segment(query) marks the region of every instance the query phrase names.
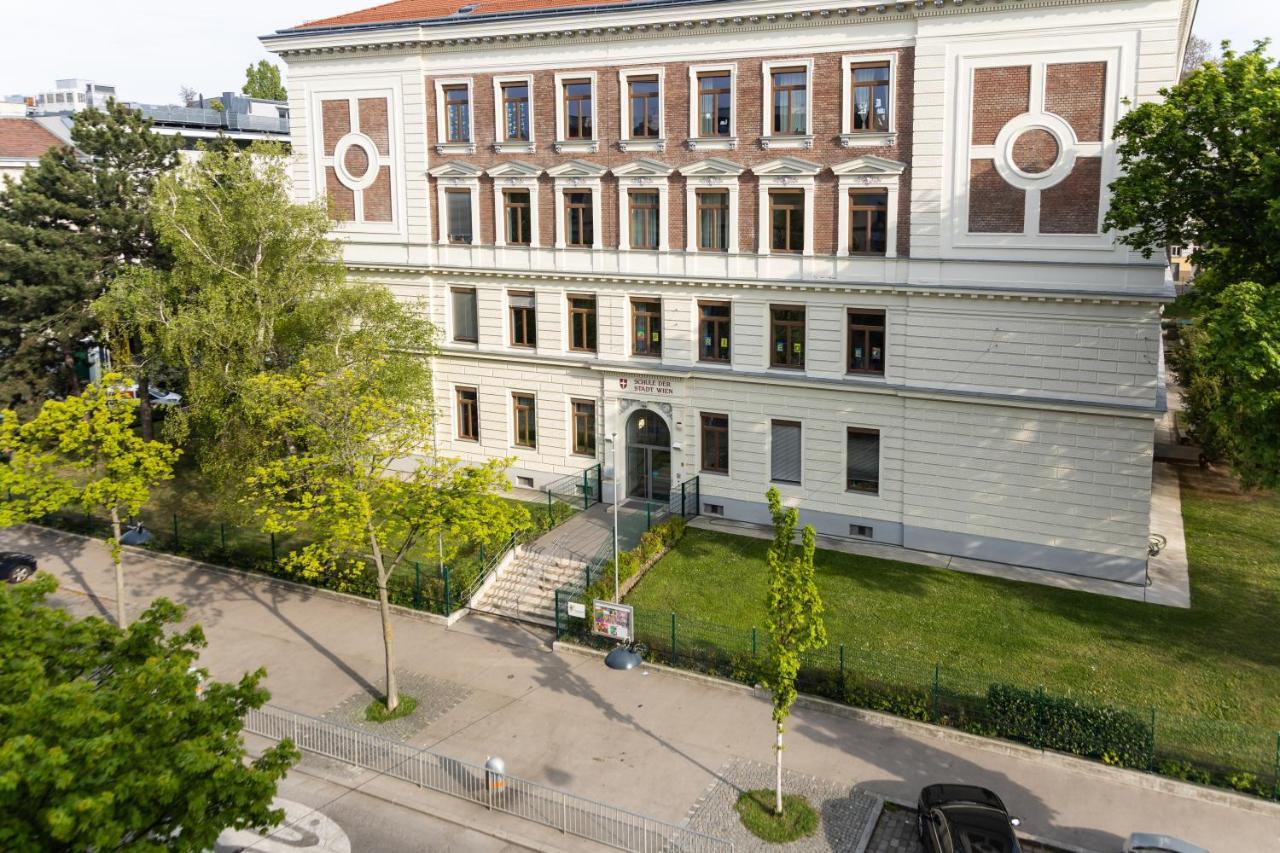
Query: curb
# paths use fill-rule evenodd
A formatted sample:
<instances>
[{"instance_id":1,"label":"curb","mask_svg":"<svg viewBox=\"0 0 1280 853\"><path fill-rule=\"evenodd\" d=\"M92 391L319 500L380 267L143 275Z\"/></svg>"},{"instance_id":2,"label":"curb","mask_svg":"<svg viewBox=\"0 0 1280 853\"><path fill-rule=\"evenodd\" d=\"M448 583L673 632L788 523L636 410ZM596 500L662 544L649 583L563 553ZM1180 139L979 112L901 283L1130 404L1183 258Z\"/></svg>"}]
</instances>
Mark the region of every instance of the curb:
<instances>
[{"instance_id":1,"label":"curb","mask_svg":"<svg viewBox=\"0 0 1280 853\"><path fill-rule=\"evenodd\" d=\"M1280 819L1280 804L1257 799L1240 794L1125 768L1114 767L1074 756L1034 748L999 739L979 736L953 729L850 706L801 693L796 700L796 707L814 710L916 735L1084 774L1100 779L1165 794L1246 811ZM765 691L725 679L685 670L658 663L645 662L644 666L650 670L715 688L752 696L765 696ZM600 658L606 653L557 640L552 645L553 650ZM1063 846L1051 841L1044 841L1055 846Z\"/></svg>"},{"instance_id":2,"label":"curb","mask_svg":"<svg viewBox=\"0 0 1280 853\"><path fill-rule=\"evenodd\" d=\"M210 571L292 591L317 596L378 611L380 606L378 601L254 572L205 562L190 558L135 546L121 545L124 552L146 557L161 562L167 562L183 568ZM392 614L448 627L460 620L470 611L464 606L447 617L394 604L389 604ZM47 534L74 540L102 542L94 537L69 532L31 523L22 525Z\"/></svg>"}]
</instances>

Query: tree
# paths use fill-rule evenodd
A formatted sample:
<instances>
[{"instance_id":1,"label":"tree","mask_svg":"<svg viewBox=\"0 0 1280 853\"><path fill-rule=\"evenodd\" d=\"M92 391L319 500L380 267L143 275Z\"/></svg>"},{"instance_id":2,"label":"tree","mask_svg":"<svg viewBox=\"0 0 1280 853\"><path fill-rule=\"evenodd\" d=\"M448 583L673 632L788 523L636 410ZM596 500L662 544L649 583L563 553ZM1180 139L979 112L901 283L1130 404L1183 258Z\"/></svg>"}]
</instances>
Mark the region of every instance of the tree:
<instances>
[{"instance_id":1,"label":"tree","mask_svg":"<svg viewBox=\"0 0 1280 853\"><path fill-rule=\"evenodd\" d=\"M181 85L179 91L179 98L182 104L187 107L193 106L199 99L199 93L193 88L186 85Z\"/></svg>"},{"instance_id":2,"label":"tree","mask_svg":"<svg viewBox=\"0 0 1280 853\"><path fill-rule=\"evenodd\" d=\"M780 815L783 810L782 781L782 761L784 724L797 697L795 682L800 666L799 654L826 646L827 640L822 603L814 578L814 556L816 533L811 524L804 527L798 554L794 542L799 512L793 507L783 509L778 491L771 487L766 495L774 526L774 539L768 551L768 593L766 625L769 636L769 643L764 684L772 692L773 718L776 728L776 788L775 811Z\"/></svg>"},{"instance_id":3,"label":"tree","mask_svg":"<svg viewBox=\"0 0 1280 853\"><path fill-rule=\"evenodd\" d=\"M10 499L0 504L0 525L24 522L73 503L87 511L107 511L111 520L111 537L108 542L115 571L118 625L127 626L121 546L122 519L136 515L149 499L151 487L172 477L172 467L180 452L164 443L146 441L133 432L137 401L121 389L121 375L109 373L100 384L89 385L82 395L47 401L32 420L21 424L15 411L6 409L0 417L0 450L9 455L9 464L0 466L0 490L7 490Z\"/></svg>"},{"instance_id":4,"label":"tree","mask_svg":"<svg viewBox=\"0 0 1280 853\"><path fill-rule=\"evenodd\" d=\"M78 619L43 602L57 586L52 576L40 575L31 583L0 590L0 746L0 848L12 851L136 849L190 851L210 850L222 830L277 826L284 813L270 807L278 783L299 754L286 740L247 764L241 732L246 711L263 706L269 695L259 685L266 671L244 675L237 684L200 682L205 674L193 668L205 640L199 625L174 632L184 609L160 598L126 631L96 617Z\"/></svg>"},{"instance_id":5,"label":"tree","mask_svg":"<svg viewBox=\"0 0 1280 853\"><path fill-rule=\"evenodd\" d=\"M249 65L246 69L246 80L241 92L249 97L270 100L287 100L288 96L287 90L283 84L279 68L268 60L262 59L255 65Z\"/></svg>"},{"instance_id":6,"label":"tree","mask_svg":"<svg viewBox=\"0 0 1280 853\"><path fill-rule=\"evenodd\" d=\"M1205 63L1214 61L1213 48L1207 40L1193 33L1189 39L1184 54L1183 63L1180 76L1180 80L1185 78L1198 69Z\"/></svg>"},{"instance_id":7,"label":"tree","mask_svg":"<svg viewBox=\"0 0 1280 853\"><path fill-rule=\"evenodd\" d=\"M122 270L161 263L147 211L151 189L158 176L177 164L178 138L154 134L140 113L112 100L104 112L90 107L75 114L71 132L74 147L54 147L17 183L6 181L0 194L0 401L9 405L37 405L42 399L78 392L82 384L75 367L99 329L88 305Z\"/></svg>"},{"instance_id":8,"label":"tree","mask_svg":"<svg viewBox=\"0 0 1280 853\"><path fill-rule=\"evenodd\" d=\"M389 577L429 532L451 532L450 538L481 537L503 538L528 521L527 511L496 496L507 487L505 459L468 467L446 459L421 460L406 474L397 465L412 458L431 441L430 373L424 359L396 347L394 340L365 348L360 359L324 372L305 362L289 373L262 373L246 384L249 420L265 425L279 454L251 471L247 501L267 532L286 533L305 527L316 537L309 545L286 556L283 566L309 578L328 573L350 578L363 576L372 562L379 602L385 666L387 712L394 712L398 704L388 589Z\"/></svg>"}]
</instances>

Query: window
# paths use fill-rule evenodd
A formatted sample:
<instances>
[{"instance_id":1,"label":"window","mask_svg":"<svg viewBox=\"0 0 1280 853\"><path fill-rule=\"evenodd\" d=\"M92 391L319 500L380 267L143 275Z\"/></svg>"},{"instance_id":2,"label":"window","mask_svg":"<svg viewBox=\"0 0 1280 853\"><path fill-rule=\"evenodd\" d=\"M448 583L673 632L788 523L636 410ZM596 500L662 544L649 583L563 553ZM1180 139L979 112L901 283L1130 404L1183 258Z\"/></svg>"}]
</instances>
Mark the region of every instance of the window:
<instances>
[{"instance_id":1,"label":"window","mask_svg":"<svg viewBox=\"0 0 1280 853\"><path fill-rule=\"evenodd\" d=\"M852 190L849 195L850 213L850 227L849 248L850 254L885 255L887 245L888 201L888 190Z\"/></svg>"},{"instance_id":2,"label":"window","mask_svg":"<svg viewBox=\"0 0 1280 853\"><path fill-rule=\"evenodd\" d=\"M588 80L571 80L563 82L564 113L565 119L565 139L590 140L594 138L593 117L592 82Z\"/></svg>"},{"instance_id":3,"label":"window","mask_svg":"<svg viewBox=\"0 0 1280 853\"><path fill-rule=\"evenodd\" d=\"M536 448L536 421L535 398L530 394L514 393L513 397L514 419L514 443L518 446Z\"/></svg>"},{"instance_id":4,"label":"window","mask_svg":"<svg viewBox=\"0 0 1280 853\"><path fill-rule=\"evenodd\" d=\"M852 111L850 129L855 133L864 132L881 133L889 131L889 93L890 65L886 62L851 66L851 107Z\"/></svg>"},{"instance_id":5,"label":"window","mask_svg":"<svg viewBox=\"0 0 1280 853\"><path fill-rule=\"evenodd\" d=\"M524 82L503 83L501 88L503 123L503 141L530 141L529 85Z\"/></svg>"},{"instance_id":6,"label":"window","mask_svg":"<svg viewBox=\"0 0 1280 853\"><path fill-rule=\"evenodd\" d=\"M595 456L596 450L596 405L594 401L582 400L572 400L573 432L573 453L578 455Z\"/></svg>"},{"instance_id":7,"label":"window","mask_svg":"<svg viewBox=\"0 0 1280 853\"><path fill-rule=\"evenodd\" d=\"M722 190L696 190L697 246L700 251L728 251L729 192Z\"/></svg>"},{"instance_id":8,"label":"window","mask_svg":"<svg viewBox=\"0 0 1280 853\"><path fill-rule=\"evenodd\" d=\"M451 292L453 327L453 339L457 341L474 343L478 341L477 301L475 288L452 288Z\"/></svg>"},{"instance_id":9,"label":"window","mask_svg":"<svg viewBox=\"0 0 1280 853\"><path fill-rule=\"evenodd\" d=\"M472 224L471 193L469 189L457 189L451 188L446 190L445 196L447 207L448 242L455 243L468 244L472 242Z\"/></svg>"},{"instance_id":10,"label":"window","mask_svg":"<svg viewBox=\"0 0 1280 853\"><path fill-rule=\"evenodd\" d=\"M590 191L566 191L565 196L565 241L567 246L591 248L594 244L593 213L592 196Z\"/></svg>"},{"instance_id":11,"label":"window","mask_svg":"<svg viewBox=\"0 0 1280 853\"><path fill-rule=\"evenodd\" d=\"M503 190L503 212L506 244L511 245L527 245L531 244L532 213L529 190Z\"/></svg>"},{"instance_id":12,"label":"window","mask_svg":"<svg viewBox=\"0 0 1280 853\"><path fill-rule=\"evenodd\" d=\"M769 198L771 233L770 250L776 252L799 253L804 249L804 191L769 191Z\"/></svg>"},{"instance_id":13,"label":"window","mask_svg":"<svg viewBox=\"0 0 1280 853\"><path fill-rule=\"evenodd\" d=\"M628 94L630 106L630 138L656 138L660 136L660 102L659 83L657 77L645 77L628 79Z\"/></svg>"},{"instance_id":14,"label":"window","mask_svg":"<svg viewBox=\"0 0 1280 853\"><path fill-rule=\"evenodd\" d=\"M511 343L515 346L532 347L536 346L536 318L535 295L531 292L511 292L509 296L511 328Z\"/></svg>"},{"instance_id":15,"label":"window","mask_svg":"<svg viewBox=\"0 0 1280 853\"><path fill-rule=\"evenodd\" d=\"M854 524L849 524L849 535L860 538L870 539L874 538L874 531L872 527L868 525Z\"/></svg>"},{"instance_id":16,"label":"window","mask_svg":"<svg viewBox=\"0 0 1280 853\"><path fill-rule=\"evenodd\" d=\"M849 359L848 370L852 373L866 373L883 375L885 368L885 312L850 311L848 315L849 327Z\"/></svg>"},{"instance_id":17,"label":"window","mask_svg":"<svg viewBox=\"0 0 1280 853\"><path fill-rule=\"evenodd\" d=\"M597 352L597 331L596 298L592 296L569 296L570 350L581 352Z\"/></svg>"},{"instance_id":18,"label":"window","mask_svg":"<svg viewBox=\"0 0 1280 853\"><path fill-rule=\"evenodd\" d=\"M698 135L702 137L731 136L732 92L732 83L730 73L726 71L700 73L697 78L698 88Z\"/></svg>"},{"instance_id":19,"label":"window","mask_svg":"<svg viewBox=\"0 0 1280 853\"><path fill-rule=\"evenodd\" d=\"M798 484L802 481L802 458L801 423L792 421L774 420L771 424L771 480L775 482Z\"/></svg>"},{"instance_id":20,"label":"window","mask_svg":"<svg viewBox=\"0 0 1280 853\"><path fill-rule=\"evenodd\" d=\"M445 102L446 116L446 141L450 143L465 143L470 142L469 87L465 85L451 85L443 88Z\"/></svg>"},{"instance_id":21,"label":"window","mask_svg":"<svg viewBox=\"0 0 1280 853\"><path fill-rule=\"evenodd\" d=\"M699 302L699 360L706 362L728 362L730 358L730 340L731 306L726 302Z\"/></svg>"},{"instance_id":22,"label":"window","mask_svg":"<svg viewBox=\"0 0 1280 853\"><path fill-rule=\"evenodd\" d=\"M702 439L701 471L727 474L729 470L729 432L727 415L702 413L701 417Z\"/></svg>"},{"instance_id":23,"label":"window","mask_svg":"<svg viewBox=\"0 0 1280 853\"><path fill-rule=\"evenodd\" d=\"M724 516L724 504L708 503L703 503L703 513L709 515Z\"/></svg>"},{"instance_id":24,"label":"window","mask_svg":"<svg viewBox=\"0 0 1280 853\"><path fill-rule=\"evenodd\" d=\"M633 324L633 354L643 356L661 356L661 303L656 301L632 300Z\"/></svg>"},{"instance_id":25,"label":"window","mask_svg":"<svg viewBox=\"0 0 1280 853\"><path fill-rule=\"evenodd\" d=\"M878 431L858 428L849 428L847 432L847 490L852 491L877 494L879 487L879 453L880 439Z\"/></svg>"},{"instance_id":26,"label":"window","mask_svg":"<svg viewBox=\"0 0 1280 853\"><path fill-rule=\"evenodd\" d=\"M459 439L475 441L479 439L478 408L478 396L476 388L457 388L456 393L457 421L457 435Z\"/></svg>"},{"instance_id":27,"label":"window","mask_svg":"<svg viewBox=\"0 0 1280 853\"><path fill-rule=\"evenodd\" d=\"M771 367L804 368L805 311L803 307L771 307L772 342Z\"/></svg>"},{"instance_id":28,"label":"window","mask_svg":"<svg viewBox=\"0 0 1280 853\"><path fill-rule=\"evenodd\" d=\"M516 478L518 486L525 488L534 489L534 481L532 477L519 475Z\"/></svg>"},{"instance_id":29,"label":"window","mask_svg":"<svg viewBox=\"0 0 1280 853\"><path fill-rule=\"evenodd\" d=\"M802 68L774 70L771 75L772 89L772 133L780 135L804 135L807 131L807 72Z\"/></svg>"},{"instance_id":30,"label":"window","mask_svg":"<svg viewBox=\"0 0 1280 853\"><path fill-rule=\"evenodd\" d=\"M630 244L632 249L657 249L659 245L659 195L657 191L650 190L640 191L633 190L628 192L630 222L629 227Z\"/></svg>"}]
</instances>

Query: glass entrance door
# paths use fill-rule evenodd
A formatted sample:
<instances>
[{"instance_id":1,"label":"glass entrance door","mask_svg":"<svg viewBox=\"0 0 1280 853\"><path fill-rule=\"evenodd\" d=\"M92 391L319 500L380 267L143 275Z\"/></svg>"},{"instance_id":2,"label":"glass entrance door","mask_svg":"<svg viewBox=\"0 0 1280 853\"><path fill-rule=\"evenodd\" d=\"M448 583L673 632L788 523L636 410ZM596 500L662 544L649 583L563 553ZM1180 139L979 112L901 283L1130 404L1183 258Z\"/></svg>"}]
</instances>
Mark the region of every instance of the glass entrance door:
<instances>
[{"instance_id":1,"label":"glass entrance door","mask_svg":"<svg viewBox=\"0 0 1280 853\"><path fill-rule=\"evenodd\" d=\"M628 421L627 439L627 497L650 501L668 501L671 484L671 458L669 429L661 418L649 410L641 410L634 413Z\"/></svg>"}]
</instances>

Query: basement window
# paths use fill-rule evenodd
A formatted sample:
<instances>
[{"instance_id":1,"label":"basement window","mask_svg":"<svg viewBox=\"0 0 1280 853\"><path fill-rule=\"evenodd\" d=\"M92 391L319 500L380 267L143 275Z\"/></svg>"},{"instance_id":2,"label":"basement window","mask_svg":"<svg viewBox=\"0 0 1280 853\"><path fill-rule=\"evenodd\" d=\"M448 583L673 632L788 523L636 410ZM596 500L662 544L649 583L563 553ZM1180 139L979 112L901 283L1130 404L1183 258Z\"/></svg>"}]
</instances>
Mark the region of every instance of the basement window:
<instances>
[{"instance_id":1,"label":"basement window","mask_svg":"<svg viewBox=\"0 0 1280 853\"><path fill-rule=\"evenodd\" d=\"M708 515L723 516L724 514L724 506L720 504L710 503L704 503L703 506L704 513Z\"/></svg>"},{"instance_id":2,"label":"basement window","mask_svg":"<svg viewBox=\"0 0 1280 853\"><path fill-rule=\"evenodd\" d=\"M849 527L849 534L854 537L868 539L873 538L873 528L867 525L851 524Z\"/></svg>"}]
</instances>

